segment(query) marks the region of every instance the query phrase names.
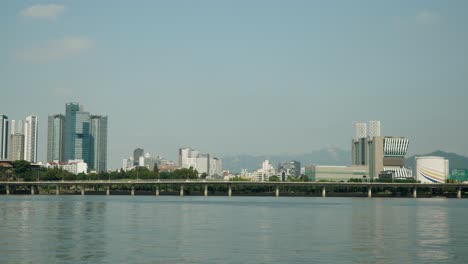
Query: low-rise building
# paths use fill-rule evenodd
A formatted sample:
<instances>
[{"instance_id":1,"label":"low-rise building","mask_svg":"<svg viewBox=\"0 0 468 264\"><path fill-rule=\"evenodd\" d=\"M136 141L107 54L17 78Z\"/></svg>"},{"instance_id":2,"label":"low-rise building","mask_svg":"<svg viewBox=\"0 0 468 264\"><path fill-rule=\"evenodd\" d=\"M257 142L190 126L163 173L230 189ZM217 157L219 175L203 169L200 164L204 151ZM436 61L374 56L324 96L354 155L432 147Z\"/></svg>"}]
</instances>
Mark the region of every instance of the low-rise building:
<instances>
[{"instance_id":1,"label":"low-rise building","mask_svg":"<svg viewBox=\"0 0 468 264\"><path fill-rule=\"evenodd\" d=\"M348 181L351 179L360 179L367 180L369 175L367 166L317 166L313 165L305 168L305 174L310 181Z\"/></svg>"},{"instance_id":2,"label":"low-rise building","mask_svg":"<svg viewBox=\"0 0 468 264\"><path fill-rule=\"evenodd\" d=\"M61 162L57 161L49 162L46 164L46 168L57 168L65 170L74 174L85 173L87 173L88 165L82 160L70 160L67 162Z\"/></svg>"}]
</instances>

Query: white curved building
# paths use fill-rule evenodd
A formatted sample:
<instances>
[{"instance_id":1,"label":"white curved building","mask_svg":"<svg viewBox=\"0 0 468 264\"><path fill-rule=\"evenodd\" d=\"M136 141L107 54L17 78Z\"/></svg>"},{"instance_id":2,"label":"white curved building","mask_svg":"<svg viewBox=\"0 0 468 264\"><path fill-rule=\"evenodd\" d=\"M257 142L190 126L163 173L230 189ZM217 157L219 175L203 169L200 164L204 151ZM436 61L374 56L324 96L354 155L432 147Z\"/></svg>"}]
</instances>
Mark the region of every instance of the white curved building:
<instances>
[{"instance_id":1,"label":"white curved building","mask_svg":"<svg viewBox=\"0 0 468 264\"><path fill-rule=\"evenodd\" d=\"M416 170L417 180L423 183L445 183L448 176L449 168L449 161L442 157L430 156L422 157L416 157Z\"/></svg>"}]
</instances>

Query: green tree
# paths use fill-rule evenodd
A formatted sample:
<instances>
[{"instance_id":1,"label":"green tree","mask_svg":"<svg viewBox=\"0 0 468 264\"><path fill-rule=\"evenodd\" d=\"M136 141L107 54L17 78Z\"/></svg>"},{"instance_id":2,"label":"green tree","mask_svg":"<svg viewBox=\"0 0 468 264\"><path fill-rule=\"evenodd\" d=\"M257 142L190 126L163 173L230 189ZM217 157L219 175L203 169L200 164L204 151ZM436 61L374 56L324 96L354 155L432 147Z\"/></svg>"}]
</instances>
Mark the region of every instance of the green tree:
<instances>
[{"instance_id":1,"label":"green tree","mask_svg":"<svg viewBox=\"0 0 468 264\"><path fill-rule=\"evenodd\" d=\"M23 160L12 161L13 165L13 178L17 180L22 179L28 181L32 180L32 171L30 162ZM12 180L12 178L9 179Z\"/></svg>"},{"instance_id":2,"label":"green tree","mask_svg":"<svg viewBox=\"0 0 468 264\"><path fill-rule=\"evenodd\" d=\"M279 182L280 180L280 178L278 176L274 175L275 176L270 176L269 179L269 181L275 182Z\"/></svg>"},{"instance_id":3,"label":"green tree","mask_svg":"<svg viewBox=\"0 0 468 264\"><path fill-rule=\"evenodd\" d=\"M153 169L153 173L155 178L159 179L160 177L160 173L157 163L155 163Z\"/></svg>"},{"instance_id":4,"label":"green tree","mask_svg":"<svg viewBox=\"0 0 468 264\"><path fill-rule=\"evenodd\" d=\"M171 178L174 179L198 179L198 171L195 169L194 171L193 167L188 168L190 169L184 168L178 169L173 172Z\"/></svg>"},{"instance_id":5,"label":"green tree","mask_svg":"<svg viewBox=\"0 0 468 264\"><path fill-rule=\"evenodd\" d=\"M206 179L208 175L206 172L203 172L200 176L201 179Z\"/></svg>"}]
</instances>

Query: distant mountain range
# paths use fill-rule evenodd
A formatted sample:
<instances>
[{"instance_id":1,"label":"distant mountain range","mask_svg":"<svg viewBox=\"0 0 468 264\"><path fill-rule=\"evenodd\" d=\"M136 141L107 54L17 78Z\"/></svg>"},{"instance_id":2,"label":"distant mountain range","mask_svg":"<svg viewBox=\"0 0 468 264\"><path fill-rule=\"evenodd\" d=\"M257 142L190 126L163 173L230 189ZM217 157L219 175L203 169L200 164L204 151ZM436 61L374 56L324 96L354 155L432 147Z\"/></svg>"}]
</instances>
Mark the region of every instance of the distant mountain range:
<instances>
[{"instance_id":1,"label":"distant mountain range","mask_svg":"<svg viewBox=\"0 0 468 264\"><path fill-rule=\"evenodd\" d=\"M247 169L250 171L261 168L263 160L269 160L271 164L275 167L281 162L287 162L293 160L301 162L301 166L303 167L311 165L351 165L351 153L352 152L334 148L330 148L311 152L312 153L298 154L272 155L261 155L259 156L245 155L227 156L222 158L223 169L228 170L233 173L240 173L242 169Z\"/></svg>"},{"instance_id":2,"label":"distant mountain range","mask_svg":"<svg viewBox=\"0 0 468 264\"><path fill-rule=\"evenodd\" d=\"M229 170L232 173L240 173L242 169L247 169L251 171L261 168L263 160L269 160L271 164L275 167L281 162L287 162L293 160L301 162L301 166L303 167L311 165L329 165L346 166L351 165L351 153L352 152L334 148L329 148L302 154L269 155L261 155L257 156L247 155L238 155L222 157L223 169ZM405 162L406 166L415 169L415 156L439 156L448 159L450 168L468 168L468 157L463 156L438 150L431 153L421 155L417 155L406 158Z\"/></svg>"},{"instance_id":3,"label":"distant mountain range","mask_svg":"<svg viewBox=\"0 0 468 264\"><path fill-rule=\"evenodd\" d=\"M452 169L468 168L468 157L462 156L454 153L450 153L439 150L430 153L422 155L416 155L406 158L405 165L408 167L412 168L414 172L416 166L415 163L415 157L420 156L436 156L443 157L449 160L449 168Z\"/></svg>"}]
</instances>

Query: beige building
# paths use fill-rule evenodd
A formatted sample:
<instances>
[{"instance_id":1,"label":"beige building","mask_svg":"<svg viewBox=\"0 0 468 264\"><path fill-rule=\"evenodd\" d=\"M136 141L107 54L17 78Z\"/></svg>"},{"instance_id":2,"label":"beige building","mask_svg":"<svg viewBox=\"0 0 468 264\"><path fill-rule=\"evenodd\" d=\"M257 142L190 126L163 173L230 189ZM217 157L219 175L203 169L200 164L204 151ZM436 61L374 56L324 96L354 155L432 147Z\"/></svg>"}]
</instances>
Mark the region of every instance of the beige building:
<instances>
[{"instance_id":1,"label":"beige building","mask_svg":"<svg viewBox=\"0 0 468 264\"><path fill-rule=\"evenodd\" d=\"M352 144L352 164L358 166L369 166L369 177L372 179L377 178L380 172L385 171L394 171L399 178L405 178L412 177L408 169L404 168L405 158L409 143L409 139L402 137L375 136L371 138L369 137L353 139Z\"/></svg>"},{"instance_id":2,"label":"beige building","mask_svg":"<svg viewBox=\"0 0 468 264\"><path fill-rule=\"evenodd\" d=\"M309 166L305 168L305 174L310 181L333 181L338 182L343 181L347 182L351 179L368 179L368 166L316 166L312 165L314 166Z\"/></svg>"},{"instance_id":3,"label":"beige building","mask_svg":"<svg viewBox=\"0 0 468 264\"><path fill-rule=\"evenodd\" d=\"M23 134L18 133L10 135L8 151L8 159L12 161L20 160L24 160L24 149L25 137Z\"/></svg>"}]
</instances>

